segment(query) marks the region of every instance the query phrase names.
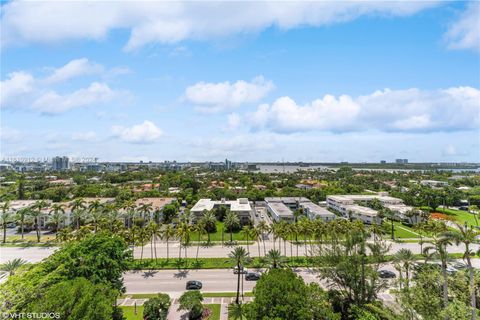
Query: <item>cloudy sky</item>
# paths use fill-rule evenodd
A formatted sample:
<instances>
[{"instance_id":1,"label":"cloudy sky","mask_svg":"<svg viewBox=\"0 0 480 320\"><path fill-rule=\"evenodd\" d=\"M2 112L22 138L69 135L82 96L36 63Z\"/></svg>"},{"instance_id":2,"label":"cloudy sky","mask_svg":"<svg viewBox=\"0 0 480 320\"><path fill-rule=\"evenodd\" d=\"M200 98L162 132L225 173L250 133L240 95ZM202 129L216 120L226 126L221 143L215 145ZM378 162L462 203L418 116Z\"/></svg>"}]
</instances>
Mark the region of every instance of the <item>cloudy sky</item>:
<instances>
[{"instance_id":1,"label":"cloudy sky","mask_svg":"<svg viewBox=\"0 0 480 320\"><path fill-rule=\"evenodd\" d=\"M480 160L480 2L383 1L278 3L268 2L104 2L26 2L10 1L1 5L1 157L48 157L59 155L78 157L97 157L103 161L194 161L230 159L234 161L376 161L407 157L411 162L434 161L451 162Z\"/></svg>"}]
</instances>

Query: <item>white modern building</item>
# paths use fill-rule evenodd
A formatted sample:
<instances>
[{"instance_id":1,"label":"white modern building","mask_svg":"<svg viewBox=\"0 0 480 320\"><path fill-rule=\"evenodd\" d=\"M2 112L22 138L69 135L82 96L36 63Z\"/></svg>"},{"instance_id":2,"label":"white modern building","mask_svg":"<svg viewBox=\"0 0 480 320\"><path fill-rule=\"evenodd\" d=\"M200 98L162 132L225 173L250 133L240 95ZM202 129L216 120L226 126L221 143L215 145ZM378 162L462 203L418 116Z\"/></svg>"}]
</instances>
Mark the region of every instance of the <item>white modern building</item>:
<instances>
[{"instance_id":1,"label":"white modern building","mask_svg":"<svg viewBox=\"0 0 480 320\"><path fill-rule=\"evenodd\" d=\"M381 202L383 206L393 211L398 217L398 218L403 220L407 219L406 214L414 208L403 204L403 200L385 195L373 194L371 195L335 195L327 196L327 207L339 213L344 217L360 220L368 224L383 222L381 218L376 210L366 207L362 203L376 199Z\"/></svg>"},{"instance_id":2,"label":"white modern building","mask_svg":"<svg viewBox=\"0 0 480 320\"><path fill-rule=\"evenodd\" d=\"M212 210L215 208L223 206L227 207L230 211L234 213L239 217L241 224L245 224L249 222L252 218L253 212L251 205L247 198L241 198L234 200L227 200L223 199L219 200L204 199L200 199L189 211L194 214L197 219L202 216L205 210L208 211Z\"/></svg>"},{"instance_id":3,"label":"white modern building","mask_svg":"<svg viewBox=\"0 0 480 320\"><path fill-rule=\"evenodd\" d=\"M293 212L294 210L303 209L303 211L309 219L321 219L324 221L330 221L336 218L336 215L328 210L317 205L307 198L303 197L266 197L265 201L267 205L267 210L272 218L277 222L282 220L288 222L294 222L295 218Z\"/></svg>"}]
</instances>

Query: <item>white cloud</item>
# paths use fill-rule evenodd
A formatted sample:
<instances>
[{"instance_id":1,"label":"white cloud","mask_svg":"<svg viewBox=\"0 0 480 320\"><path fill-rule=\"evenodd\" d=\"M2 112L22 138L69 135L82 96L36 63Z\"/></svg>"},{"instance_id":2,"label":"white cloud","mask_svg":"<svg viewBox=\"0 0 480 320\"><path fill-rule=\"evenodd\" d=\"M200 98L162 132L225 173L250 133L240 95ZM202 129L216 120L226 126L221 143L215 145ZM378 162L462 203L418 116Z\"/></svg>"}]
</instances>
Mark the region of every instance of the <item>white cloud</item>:
<instances>
[{"instance_id":1,"label":"white cloud","mask_svg":"<svg viewBox=\"0 0 480 320\"><path fill-rule=\"evenodd\" d=\"M110 70L106 70L102 65L92 62L85 58L73 60L61 67L55 69L47 68L50 72L46 77L34 77L32 74L25 71L18 71L8 74L6 79L0 82L0 104L1 108L8 108L27 109L49 114L58 114L77 107L83 107L106 102L118 97L129 98L129 92L113 90L105 83L97 81L92 82L88 87L78 89L72 92L59 92L55 89L55 85L64 83L76 77L95 74L107 77L113 76L129 72L128 68L114 68Z\"/></svg>"},{"instance_id":2,"label":"white cloud","mask_svg":"<svg viewBox=\"0 0 480 320\"><path fill-rule=\"evenodd\" d=\"M116 137L125 142L143 144L152 143L158 140L163 134L162 130L150 121L146 120L143 123L135 125L131 127L115 126L112 127L112 132L114 137Z\"/></svg>"},{"instance_id":3,"label":"white cloud","mask_svg":"<svg viewBox=\"0 0 480 320\"><path fill-rule=\"evenodd\" d=\"M469 49L480 52L480 2L474 1L468 5L466 10L462 14L457 21L452 24L445 35L449 48L454 49Z\"/></svg>"},{"instance_id":4,"label":"white cloud","mask_svg":"<svg viewBox=\"0 0 480 320\"><path fill-rule=\"evenodd\" d=\"M203 112L217 112L225 109L238 107L243 104L257 102L268 94L274 87L272 82L264 79L262 76L258 76L250 82L239 80L234 83L227 82L213 83L199 82L187 88L185 92L185 100L197 106L197 110Z\"/></svg>"},{"instance_id":5,"label":"white cloud","mask_svg":"<svg viewBox=\"0 0 480 320\"><path fill-rule=\"evenodd\" d=\"M130 51L150 43L176 43L188 39L205 40L239 34L258 32L273 26L283 30L304 26L319 26L350 21L365 15L396 16L408 16L430 7L437 5L438 1L410 1L406 2L394 1L362 1L272 2L266 1L244 2L116 2L45 1L31 2L12 1L2 6L2 43L6 45L29 42L52 43L72 39L89 39L100 40L105 38L110 31L117 29L128 29L132 32L125 48Z\"/></svg>"},{"instance_id":6,"label":"white cloud","mask_svg":"<svg viewBox=\"0 0 480 320\"><path fill-rule=\"evenodd\" d=\"M277 144L277 139L276 134L264 133L262 134L241 134L232 136L224 137L219 136L194 138L187 143L188 148L194 148L188 153L188 157L194 157L201 160L216 158L224 159L225 157L245 159L245 155L252 155L259 152L263 152L274 149Z\"/></svg>"},{"instance_id":7,"label":"white cloud","mask_svg":"<svg viewBox=\"0 0 480 320\"><path fill-rule=\"evenodd\" d=\"M431 91L423 91L418 89L377 91L371 94L354 98L347 95L343 95L337 98L329 95L301 106L289 97L282 97L276 100L272 105L264 104L259 106L255 112L248 115L252 128L272 130L276 132L325 131L340 132L366 130L397 131L453 131L478 129L480 122L480 90L469 87L458 87Z\"/></svg>"},{"instance_id":8,"label":"white cloud","mask_svg":"<svg viewBox=\"0 0 480 320\"><path fill-rule=\"evenodd\" d=\"M226 129L229 130L235 130L239 128L241 124L242 120L240 115L236 113L231 113L233 114L229 114L227 118L227 125Z\"/></svg>"},{"instance_id":9,"label":"white cloud","mask_svg":"<svg viewBox=\"0 0 480 320\"><path fill-rule=\"evenodd\" d=\"M88 142L93 142L98 140L97 135L94 131L88 131L86 132L79 132L75 133L72 135L72 139L73 141Z\"/></svg>"},{"instance_id":10,"label":"white cloud","mask_svg":"<svg viewBox=\"0 0 480 320\"><path fill-rule=\"evenodd\" d=\"M451 144L450 144L446 146L442 153L442 155L447 156L456 156L458 154L455 146Z\"/></svg>"},{"instance_id":11,"label":"white cloud","mask_svg":"<svg viewBox=\"0 0 480 320\"><path fill-rule=\"evenodd\" d=\"M24 135L21 131L11 128L3 126L1 127L0 128L0 139L1 143L16 143L20 142L24 139Z\"/></svg>"},{"instance_id":12,"label":"white cloud","mask_svg":"<svg viewBox=\"0 0 480 320\"><path fill-rule=\"evenodd\" d=\"M105 69L102 65L95 63L90 62L87 58L82 58L80 59L72 60L65 65L59 68L54 70L50 76L45 79L45 82L49 84L53 83L62 82L75 77L86 75L101 73Z\"/></svg>"},{"instance_id":13,"label":"white cloud","mask_svg":"<svg viewBox=\"0 0 480 320\"><path fill-rule=\"evenodd\" d=\"M8 74L6 80L0 81L0 105L2 108L12 103L17 100L24 100L24 95L33 91L34 78L30 73L19 71Z\"/></svg>"},{"instance_id":14,"label":"white cloud","mask_svg":"<svg viewBox=\"0 0 480 320\"><path fill-rule=\"evenodd\" d=\"M115 98L118 94L107 85L103 83L93 82L89 87L80 89L71 93L62 95L54 91L50 91L43 94L33 102L32 109L41 113L48 114L59 114L74 108L80 107L84 107L99 103L104 103L110 101Z\"/></svg>"}]
</instances>

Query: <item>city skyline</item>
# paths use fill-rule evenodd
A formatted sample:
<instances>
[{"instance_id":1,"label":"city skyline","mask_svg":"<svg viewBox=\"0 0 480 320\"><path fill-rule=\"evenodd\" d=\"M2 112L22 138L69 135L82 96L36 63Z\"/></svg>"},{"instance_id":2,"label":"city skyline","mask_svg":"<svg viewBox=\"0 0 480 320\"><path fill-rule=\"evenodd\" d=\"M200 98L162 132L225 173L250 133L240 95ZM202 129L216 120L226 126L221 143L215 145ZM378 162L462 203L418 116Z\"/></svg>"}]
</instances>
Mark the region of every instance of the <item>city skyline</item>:
<instances>
[{"instance_id":1,"label":"city skyline","mask_svg":"<svg viewBox=\"0 0 480 320\"><path fill-rule=\"evenodd\" d=\"M13 1L2 4L1 137L0 157L98 157L100 161L222 161L226 158L241 162L342 162L376 162L406 157L411 162L480 162L480 58L480 4L476 2L368 2L277 4L262 2L245 3L234 8L232 4L158 3L131 4L95 3L89 6L79 2L69 4L53 2L25 3ZM40 21L35 18L35 12L46 12ZM210 13L203 16L194 13L202 8Z\"/></svg>"}]
</instances>

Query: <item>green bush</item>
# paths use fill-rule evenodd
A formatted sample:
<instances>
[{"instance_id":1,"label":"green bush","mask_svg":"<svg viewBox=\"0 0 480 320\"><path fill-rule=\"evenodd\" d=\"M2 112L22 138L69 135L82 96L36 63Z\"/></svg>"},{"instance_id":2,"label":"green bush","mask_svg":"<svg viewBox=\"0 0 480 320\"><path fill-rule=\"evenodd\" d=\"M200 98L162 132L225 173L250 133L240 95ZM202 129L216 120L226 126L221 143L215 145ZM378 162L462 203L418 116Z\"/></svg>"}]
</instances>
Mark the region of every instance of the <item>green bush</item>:
<instances>
[{"instance_id":1,"label":"green bush","mask_svg":"<svg viewBox=\"0 0 480 320\"><path fill-rule=\"evenodd\" d=\"M170 298L167 294L159 293L157 297L151 298L145 302L144 307L143 315L145 320L166 320L167 318L169 308L171 304Z\"/></svg>"}]
</instances>

